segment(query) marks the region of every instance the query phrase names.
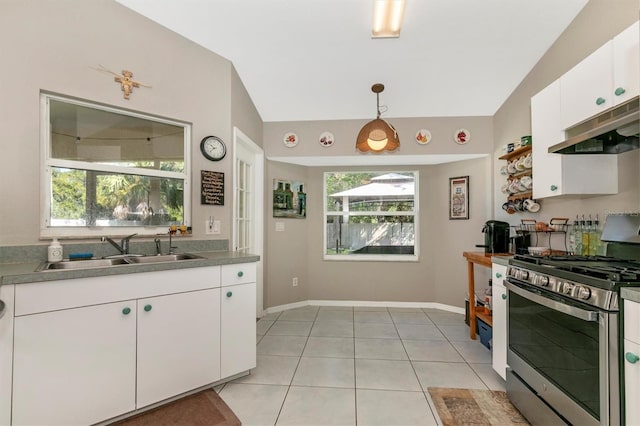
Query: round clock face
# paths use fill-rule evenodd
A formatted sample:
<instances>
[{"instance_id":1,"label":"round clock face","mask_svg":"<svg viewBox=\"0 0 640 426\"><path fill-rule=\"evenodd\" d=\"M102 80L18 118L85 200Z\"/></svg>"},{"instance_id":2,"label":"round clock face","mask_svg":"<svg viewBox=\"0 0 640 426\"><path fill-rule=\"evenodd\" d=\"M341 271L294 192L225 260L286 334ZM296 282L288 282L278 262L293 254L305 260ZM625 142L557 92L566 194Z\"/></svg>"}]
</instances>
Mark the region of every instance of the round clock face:
<instances>
[{"instance_id":1,"label":"round clock face","mask_svg":"<svg viewBox=\"0 0 640 426\"><path fill-rule=\"evenodd\" d=\"M208 159L214 161L218 161L225 157L226 153L226 147L223 141L219 138L215 136L207 136L201 141L200 148L203 155Z\"/></svg>"}]
</instances>

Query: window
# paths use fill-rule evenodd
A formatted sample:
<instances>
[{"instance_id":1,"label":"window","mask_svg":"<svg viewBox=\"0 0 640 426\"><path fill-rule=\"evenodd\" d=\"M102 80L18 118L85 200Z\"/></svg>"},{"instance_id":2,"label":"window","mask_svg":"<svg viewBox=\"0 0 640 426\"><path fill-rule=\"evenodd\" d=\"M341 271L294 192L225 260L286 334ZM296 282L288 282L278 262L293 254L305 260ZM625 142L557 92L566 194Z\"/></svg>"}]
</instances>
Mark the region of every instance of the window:
<instances>
[{"instance_id":1,"label":"window","mask_svg":"<svg viewBox=\"0 0 640 426\"><path fill-rule=\"evenodd\" d=\"M324 203L325 229L324 258L332 260L417 260L418 212L418 172L386 172L328 172L324 174Z\"/></svg>"},{"instance_id":2,"label":"window","mask_svg":"<svg viewBox=\"0 0 640 426\"><path fill-rule=\"evenodd\" d=\"M187 124L46 94L41 94L42 113L43 165L42 191L43 199L41 232L43 236L65 236L102 235L105 228L116 228L113 232L151 234L165 232L170 224L190 225L189 162L190 128Z\"/></svg>"}]
</instances>

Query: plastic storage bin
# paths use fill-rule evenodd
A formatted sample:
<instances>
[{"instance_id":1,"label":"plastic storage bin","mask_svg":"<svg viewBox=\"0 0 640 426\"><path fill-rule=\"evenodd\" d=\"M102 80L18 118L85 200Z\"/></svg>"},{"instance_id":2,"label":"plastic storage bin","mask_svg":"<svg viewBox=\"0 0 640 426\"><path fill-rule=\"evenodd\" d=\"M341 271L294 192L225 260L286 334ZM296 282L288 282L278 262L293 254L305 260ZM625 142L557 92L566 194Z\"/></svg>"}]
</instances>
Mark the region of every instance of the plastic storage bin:
<instances>
[{"instance_id":1,"label":"plastic storage bin","mask_svg":"<svg viewBox=\"0 0 640 426\"><path fill-rule=\"evenodd\" d=\"M492 337L492 327L487 324L479 318L476 318L479 331L480 340L483 345L489 349L491 349L490 344Z\"/></svg>"}]
</instances>

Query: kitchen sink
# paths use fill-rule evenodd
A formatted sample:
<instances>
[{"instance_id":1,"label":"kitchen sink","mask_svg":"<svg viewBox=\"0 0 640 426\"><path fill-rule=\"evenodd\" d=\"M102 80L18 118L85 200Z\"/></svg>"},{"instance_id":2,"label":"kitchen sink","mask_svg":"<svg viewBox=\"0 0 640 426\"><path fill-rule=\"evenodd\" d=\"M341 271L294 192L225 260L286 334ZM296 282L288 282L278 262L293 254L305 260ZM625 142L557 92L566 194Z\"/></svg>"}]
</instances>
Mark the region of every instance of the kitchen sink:
<instances>
[{"instance_id":1,"label":"kitchen sink","mask_svg":"<svg viewBox=\"0 0 640 426\"><path fill-rule=\"evenodd\" d=\"M134 264L136 263L143 264L150 263L171 262L189 260L194 260L203 259L203 257L192 254L182 253L180 254L152 255L145 256L139 257L135 257L128 259L130 263Z\"/></svg>"},{"instance_id":2,"label":"kitchen sink","mask_svg":"<svg viewBox=\"0 0 640 426\"><path fill-rule=\"evenodd\" d=\"M152 255L142 255L122 256L97 259L65 260L58 262L45 262L36 269L36 272L56 270L71 270L97 268L101 268L120 265L135 264L143 264L169 262L203 259L203 257L192 254L182 253L180 254Z\"/></svg>"}]
</instances>

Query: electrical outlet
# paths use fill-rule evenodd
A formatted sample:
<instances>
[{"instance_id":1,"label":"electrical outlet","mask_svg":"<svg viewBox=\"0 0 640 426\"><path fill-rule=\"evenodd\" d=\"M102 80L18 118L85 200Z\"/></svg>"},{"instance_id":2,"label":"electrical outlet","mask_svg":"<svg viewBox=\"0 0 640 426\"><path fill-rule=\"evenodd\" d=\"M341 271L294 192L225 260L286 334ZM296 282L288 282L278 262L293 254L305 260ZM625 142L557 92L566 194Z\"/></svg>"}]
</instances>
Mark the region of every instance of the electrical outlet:
<instances>
[{"instance_id":1,"label":"electrical outlet","mask_svg":"<svg viewBox=\"0 0 640 426\"><path fill-rule=\"evenodd\" d=\"M298 286L298 277L293 277L292 284L293 288L294 287Z\"/></svg>"},{"instance_id":2,"label":"electrical outlet","mask_svg":"<svg viewBox=\"0 0 640 426\"><path fill-rule=\"evenodd\" d=\"M221 232L221 222L218 220L214 220L213 223L213 234L220 234Z\"/></svg>"}]
</instances>

